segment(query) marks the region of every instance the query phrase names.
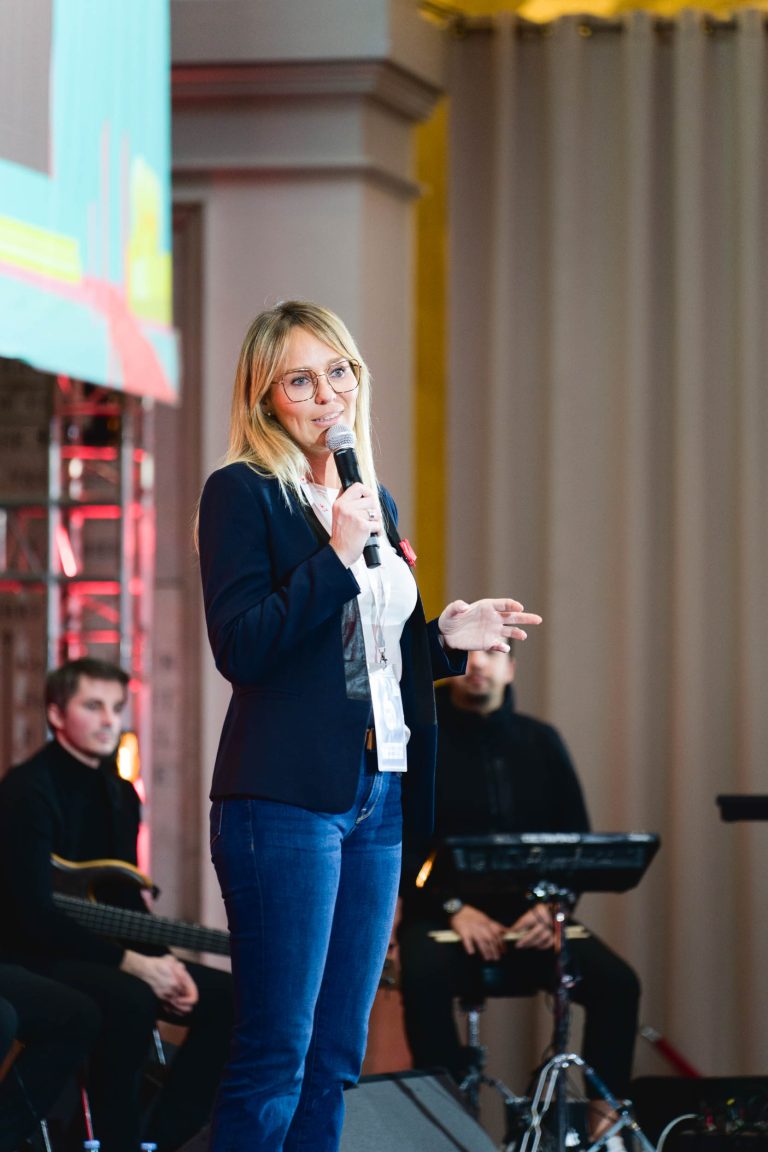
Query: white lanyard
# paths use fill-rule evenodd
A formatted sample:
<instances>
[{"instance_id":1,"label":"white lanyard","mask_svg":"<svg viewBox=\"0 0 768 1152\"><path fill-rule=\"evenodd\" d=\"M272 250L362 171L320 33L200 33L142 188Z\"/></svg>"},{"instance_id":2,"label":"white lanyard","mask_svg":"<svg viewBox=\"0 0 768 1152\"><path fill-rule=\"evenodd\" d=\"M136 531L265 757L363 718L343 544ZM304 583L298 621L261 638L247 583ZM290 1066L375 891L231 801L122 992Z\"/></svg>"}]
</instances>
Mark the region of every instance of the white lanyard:
<instances>
[{"instance_id":1,"label":"white lanyard","mask_svg":"<svg viewBox=\"0 0 768 1152\"><path fill-rule=\"evenodd\" d=\"M365 569L371 594L370 623L370 637L366 646L366 659L376 737L377 764L380 771L405 772L407 765L406 751L407 739L400 689L395 668L387 657L384 621L390 604L392 591L391 581L384 576L384 564L371 569ZM332 524L330 505L317 494L316 486L307 484L304 489L321 521L329 531ZM362 574L358 565L358 584ZM372 638L372 651L368 650Z\"/></svg>"},{"instance_id":2,"label":"white lanyard","mask_svg":"<svg viewBox=\"0 0 768 1152\"><path fill-rule=\"evenodd\" d=\"M370 583L372 600L371 623L375 652L374 666L386 668L388 664L388 660L386 652L386 639L384 629L384 621L391 597L391 586L389 581L384 579L383 565L367 570Z\"/></svg>"}]
</instances>

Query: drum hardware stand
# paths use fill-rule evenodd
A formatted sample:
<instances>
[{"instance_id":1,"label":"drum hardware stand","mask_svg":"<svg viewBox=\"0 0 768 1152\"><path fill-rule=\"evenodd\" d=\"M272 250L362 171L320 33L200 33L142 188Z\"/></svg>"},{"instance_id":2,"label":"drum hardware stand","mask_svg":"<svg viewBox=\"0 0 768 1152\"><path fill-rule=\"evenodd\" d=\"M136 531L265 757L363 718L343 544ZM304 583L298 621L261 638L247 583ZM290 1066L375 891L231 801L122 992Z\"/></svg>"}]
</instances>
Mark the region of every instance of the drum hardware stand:
<instances>
[{"instance_id":1,"label":"drum hardware stand","mask_svg":"<svg viewBox=\"0 0 768 1152\"><path fill-rule=\"evenodd\" d=\"M566 920L576 901L575 891L624 891L636 886L659 847L659 836L646 833L526 833L446 837L422 867L415 884L422 888L432 876L432 886L455 893L460 880L459 894L470 900L474 893L523 891L551 907L555 934L556 987L554 1002L554 1054L541 1071L531 1100L513 1095L501 1082L484 1075L485 1050L478 1043L480 1062L463 1081L476 1106L478 1085L487 1084L499 1090L506 1101L508 1128L502 1147L503 1152L537 1152L542 1142L542 1121L554 1104L555 1117L554 1152L566 1152L580 1140L568 1127L567 1075L570 1068L576 1066L617 1118L600 1136L586 1147L585 1152L597 1152L623 1130L630 1130L643 1152L656 1152L630 1112L630 1103L617 1100L594 1070L579 1055L567 1052L570 1014L570 991L575 981L569 969ZM544 1138L545 1149L550 1152L552 1145ZM476 1014L474 1037L478 1039Z\"/></svg>"},{"instance_id":2,"label":"drum hardware stand","mask_svg":"<svg viewBox=\"0 0 768 1152\"><path fill-rule=\"evenodd\" d=\"M556 979L554 1001L553 1056L541 1070L531 1101L529 1124L520 1142L507 1145L505 1152L538 1152L542 1137L542 1120L553 1107L555 1119L554 1133L556 1150L563 1152L580 1140L574 1137L568 1122L567 1078L570 1067L580 1068L585 1080L592 1085L617 1118L594 1142L589 1142L586 1152L594 1152L606 1145L609 1139L627 1128L634 1134L644 1152L655 1152L654 1146L643 1133L630 1111L627 1103L616 1098L597 1074L579 1055L567 1052L570 1018L570 993L578 979L569 968L566 921L577 900L574 891L549 882L539 882L529 893L535 900L548 903L552 911L555 936L554 946Z\"/></svg>"},{"instance_id":3,"label":"drum hardware stand","mask_svg":"<svg viewBox=\"0 0 768 1152\"><path fill-rule=\"evenodd\" d=\"M502 1147L514 1142L514 1133L520 1130L522 1117L527 1125L530 1115L530 1100L526 1097L516 1096L500 1078L488 1076L485 1071L487 1048L480 1043L479 1026L479 1017L482 1010L481 1005L475 1002L469 1003L465 997L464 1005L467 1012L468 1030L468 1050L470 1057L470 1066L469 1070L459 1085L459 1090L466 1102L467 1109L475 1120L479 1120L479 1090L482 1085L492 1088L501 1096L504 1104L507 1130L505 1134Z\"/></svg>"}]
</instances>

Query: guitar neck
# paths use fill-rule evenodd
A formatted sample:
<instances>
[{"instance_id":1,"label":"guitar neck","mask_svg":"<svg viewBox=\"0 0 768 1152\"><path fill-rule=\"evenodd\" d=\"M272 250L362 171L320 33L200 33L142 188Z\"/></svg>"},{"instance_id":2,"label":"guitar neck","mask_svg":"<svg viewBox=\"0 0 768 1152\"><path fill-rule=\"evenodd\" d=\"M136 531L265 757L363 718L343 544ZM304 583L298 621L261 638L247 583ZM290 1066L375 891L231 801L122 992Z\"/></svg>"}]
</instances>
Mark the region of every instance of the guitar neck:
<instances>
[{"instance_id":1,"label":"guitar neck","mask_svg":"<svg viewBox=\"0 0 768 1152\"><path fill-rule=\"evenodd\" d=\"M166 947L171 946L229 956L229 934L224 931L138 911L98 903L78 897L55 893L53 897L55 905L83 926L100 935L110 936L129 943L140 943Z\"/></svg>"}]
</instances>

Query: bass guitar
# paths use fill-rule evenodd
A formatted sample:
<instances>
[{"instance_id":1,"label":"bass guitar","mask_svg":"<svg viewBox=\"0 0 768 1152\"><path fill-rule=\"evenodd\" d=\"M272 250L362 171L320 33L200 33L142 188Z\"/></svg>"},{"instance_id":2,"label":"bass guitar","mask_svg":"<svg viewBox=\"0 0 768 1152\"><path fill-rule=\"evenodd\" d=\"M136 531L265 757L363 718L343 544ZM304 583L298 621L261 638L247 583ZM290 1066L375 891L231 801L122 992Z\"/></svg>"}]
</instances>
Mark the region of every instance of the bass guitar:
<instances>
[{"instance_id":1,"label":"bass guitar","mask_svg":"<svg viewBox=\"0 0 768 1152\"><path fill-rule=\"evenodd\" d=\"M229 955L229 935L226 931L100 902L97 895L100 886L107 883L113 888L116 882L157 894L157 889L149 878L131 863L109 859L73 862L53 854L51 858L54 877L54 904L83 926L97 934L115 938L126 943L146 944L164 947L173 946L195 951Z\"/></svg>"}]
</instances>

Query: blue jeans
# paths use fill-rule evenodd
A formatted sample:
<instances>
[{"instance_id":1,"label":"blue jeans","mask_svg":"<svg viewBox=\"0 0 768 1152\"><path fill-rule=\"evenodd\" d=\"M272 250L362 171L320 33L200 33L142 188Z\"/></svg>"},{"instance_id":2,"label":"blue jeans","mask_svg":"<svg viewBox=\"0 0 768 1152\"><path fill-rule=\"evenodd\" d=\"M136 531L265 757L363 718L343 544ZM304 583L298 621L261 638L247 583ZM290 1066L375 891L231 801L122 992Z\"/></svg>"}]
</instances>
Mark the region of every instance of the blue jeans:
<instances>
[{"instance_id":1,"label":"blue jeans","mask_svg":"<svg viewBox=\"0 0 768 1152\"><path fill-rule=\"evenodd\" d=\"M215 1105L211 1139L212 1152L335 1152L339 1144L344 1113L343 1088L358 1079L366 1046L368 1020L386 957L399 882L402 819L399 775L362 772L353 808L338 816L259 799L239 798L214 801L211 814L211 852L226 905L230 933L236 1005L232 1048Z\"/></svg>"}]
</instances>

